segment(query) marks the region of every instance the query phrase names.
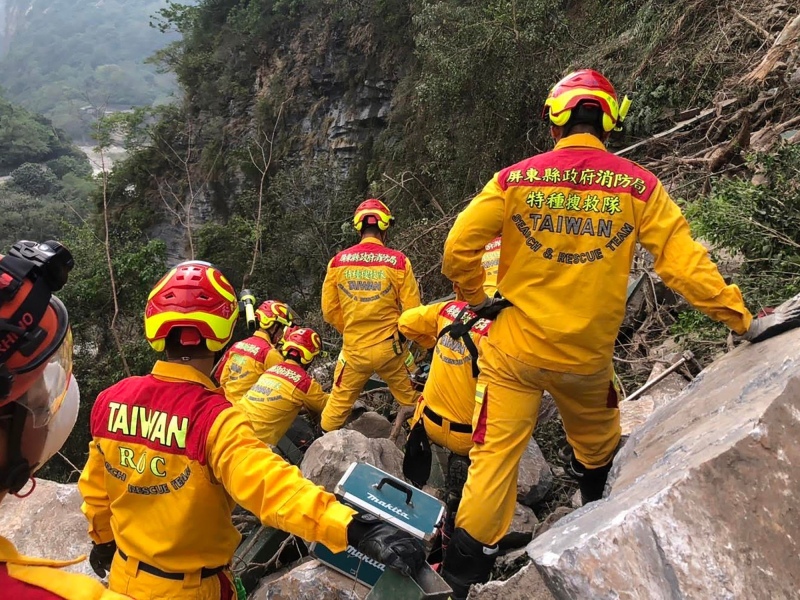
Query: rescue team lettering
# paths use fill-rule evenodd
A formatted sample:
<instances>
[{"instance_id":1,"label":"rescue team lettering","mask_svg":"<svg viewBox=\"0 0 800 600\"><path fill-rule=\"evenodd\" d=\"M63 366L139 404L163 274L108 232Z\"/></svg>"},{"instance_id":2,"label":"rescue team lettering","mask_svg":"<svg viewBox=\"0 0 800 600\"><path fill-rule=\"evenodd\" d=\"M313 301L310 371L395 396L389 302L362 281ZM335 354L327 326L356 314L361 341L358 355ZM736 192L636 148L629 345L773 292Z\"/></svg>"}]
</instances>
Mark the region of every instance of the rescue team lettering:
<instances>
[{"instance_id":1,"label":"rescue team lettering","mask_svg":"<svg viewBox=\"0 0 800 600\"><path fill-rule=\"evenodd\" d=\"M597 213L617 214L622 212L621 200L619 196L606 196L601 199L599 195L588 194L584 197L576 193L565 194L561 192L554 192L546 196L542 191L531 191L526 198L526 204L532 208L540 208L561 209L571 211L579 211Z\"/></svg>"},{"instance_id":2,"label":"rescue team lettering","mask_svg":"<svg viewBox=\"0 0 800 600\"><path fill-rule=\"evenodd\" d=\"M338 258L338 262L345 263L378 263L389 264L394 266L397 265L397 256L387 253L359 252L341 254Z\"/></svg>"},{"instance_id":3,"label":"rescue team lettering","mask_svg":"<svg viewBox=\"0 0 800 600\"><path fill-rule=\"evenodd\" d=\"M242 341L235 344L236 349L247 353L253 355L257 355L261 351L260 347L246 341Z\"/></svg>"},{"instance_id":4,"label":"rescue team lettering","mask_svg":"<svg viewBox=\"0 0 800 600\"><path fill-rule=\"evenodd\" d=\"M295 383L299 383L302 379L302 375L296 372L281 365L278 365L268 370L269 372L289 380Z\"/></svg>"},{"instance_id":5,"label":"rescue team lettering","mask_svg":"<svg viewBox=\"0 0 800 600\"><path fill-rule=\"evenodd\" d=\"M607 243L605 247L612 251L616 250L629 235L634 231L634 227L630 223L625 223L620 229L618 233L614 235L612 239Z\"/></svg>"},{"instance_id":6,"label":"rescue team lettering","mask_svg":"<svg viewBox=\"0 0 800 600\"><path fill-rule=\"evenodd\" d=\"M378 281L348 281L348 286L350 290L357 291L380 291L382 288L382 284Z\"/></svg>"},{"instance_id":7,"label":"rescue team lettering","mask_svg":"<svg viewBox=\"0 0 800 600\"><path fill-rule=\"evenodd\" d=\"M500 249L501 244L502 240L501 238L497 238L485 246L485 252L489 252Z\"/></svg>"},{"instance_id":8,"label":"rescue team lettering","mask_svg":"<svg viewBox=\"0 0 800 600\"><path fill-rule=\"evenodd\" d=\"M135 456L135 450L130 448L120 446L119 450L120 456L119 463L121 467L128 467L134 470L140 474L144 473L147 466L149 465L149 469L152 474L158 477L166 477L166 472L164 468L166 461L162 456L157 455L153 457L148 461L146 450L137 460Z\"/></svg>"},{"instance_id":9,"label":"rescue team lettering","mask_svg":"<svg viewBox=\"0 0 800 600\"><path fill-rule=\"evenodd\" d=\"M550 214L530 213L530 217L532 221L532 229L539 232L548 231L552 233L565 233L575 235L585 235L610 238L614 221L610 219L597 219L596 222L590 218L563 216L558 216L554 219Z\"/></svg>"},{"instance_id":10,"label":"rescue team lettering","mask_svg":"<svg viewBox=\"0 0 800 600\"><path fill-rule=\"evenodd\" d=\"M638 194L643 195L647 189L644 180L638 177L634 178L628 174L615 172L609 169L583 169L579 171L575 168L562 170L552 167L541 170L534 168L529 168L524 171L516 170L509 171L506 180L506 184L533 183L539 182L555 184L565 183L577 185L596 186L609 189L628 188L635 190Z\"/></svg>"},{"instance_id":11,"label":"rescue team lettering","mask_svg":"<svg viewBox=\"0 0 800 600\"><path fill-rule=\"evenodd\" d=\"M383 280L387 277L384 271L378 271L370 269L363 269L347 268L344 272L345 278L355 280L361 279L362 280Z\"/></svg>"},{"instance_id":12,"label":"rescue team lettering","mask_svg":"<svg viewBox=\"0 0 800 600\"><path fill-rule=\"evenodd\" d=\"M613 221L605 219L598 219L596 228L591 219L558 216L554 224L551 215L535 213L530 213L534 231L548 231L554 233L568 233L578 235L590 235L594 237L606 237L612 239L604 246L612 252L616 251L630 234L634 232L634 226L629 223L624 223L617 233L612 237L611 232ZM601 248L597 248L581 253L557 252L552 248L546 248L542 254L543 258L550 260L556 257L556 262L564 264L582 264L594 262L601 260L605 257ZM512 221L525 238L527 246L534 252L539 252L544 246L531 235L532 228L527 225L519 213L512 215Z\"/></svg>"},{"instance_id":13,"label":"rescue team lettering","mask_svg":"<svg viewBox=\"0 0 800 600\"><path fill-rule=\"evenodd\" d=\"M136 486L129 484L127 489L128 493L144 495L157 495L170 493L169 487L165 484L162 484L150 486Z\"/></svg>"},{"instance_id":14,"label":"rescue team lettering","mask_svg":"<svg viewBox=\"0 0 800 600\"><path fill-rule=\"evenodd\" d=\"M109 402L109 416L107 428L110 433L121 433L127 436L145 438L152 442L157 442L168 447L174 446L179 449L185 449L189 419L185 417L181 418L160 411L138 406L130 406L116 402Z\"/></svg>"},{"instance_id":15,"label":"rescue team lettering","mask_svg":"<svg viewBox=\"0 0 800 600\"><path fill-rule=\"evenodd\" d=\"M105 461L104 464L106 471L113 477L119 480L124 482L127 478L127 474L112 466L109 462Z\"/></svg>"},{"instance_id":16,"label":"rescue team lettering","mask_svg":"<svg viewBox=\"0 0 800 600\"><path fill-rule=\"evenodd\" d=\"M532 236L530 227L526 225L522 216L517 213L512 216L512 220L519 231L522 233L526 240L526 244L532 251L537 252L543 248L543 245Z\"/></svg>"},{"instance_id":17,"label":"rescue team lettering","mask_svg":"<svg viewBox=\"0 0 800 600\"><path fill-rule=\"evenodd\" d=\"M176 491L183 487L189 479L191 475L191 467L187 465L185 469L179 476L174 479L170 481L170 484Z\"/></svg>"}]
</instances>

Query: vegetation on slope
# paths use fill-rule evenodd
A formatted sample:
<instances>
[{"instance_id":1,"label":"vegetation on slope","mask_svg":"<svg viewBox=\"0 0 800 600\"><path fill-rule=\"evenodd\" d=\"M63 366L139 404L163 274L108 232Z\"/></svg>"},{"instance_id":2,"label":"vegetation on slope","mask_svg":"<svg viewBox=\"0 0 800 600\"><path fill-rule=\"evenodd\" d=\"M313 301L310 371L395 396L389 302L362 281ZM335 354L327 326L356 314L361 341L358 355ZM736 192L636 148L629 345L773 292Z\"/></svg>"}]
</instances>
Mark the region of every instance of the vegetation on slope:
<instances>
[{"instance_id":1,"label":"vegetation on slope","mask_svg":"<svg viewBox=\"0 0 800 600\"><path fill-rule=\"evenodd\" d=\"M7 13L19 21L11 39L6 41L9 50L0 59L0 79L10 99L46 116L76 139L88 138L94 113L86 107L124 109L167 101L174 90L174 79L171 75L159 73L153 65L144 64L145 59L174 39L149 26L150 17L165 5L165 0L106 0L102 2L75 2L71 0L49 0L45 2L32 2L28 0L7 0Z\"/></svg>"}]
</instances>

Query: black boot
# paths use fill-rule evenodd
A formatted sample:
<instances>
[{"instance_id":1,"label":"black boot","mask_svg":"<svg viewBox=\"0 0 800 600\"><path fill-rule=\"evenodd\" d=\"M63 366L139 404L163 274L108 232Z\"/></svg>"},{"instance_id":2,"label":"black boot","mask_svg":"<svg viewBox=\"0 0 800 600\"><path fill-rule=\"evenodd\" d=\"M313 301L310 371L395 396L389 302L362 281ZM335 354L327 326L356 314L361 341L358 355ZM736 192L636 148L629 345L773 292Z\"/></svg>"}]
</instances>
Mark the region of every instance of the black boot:
<instances>
[{"instance_id":1,"label":"black boot","mask_svg":"<svg viewBox=\"0 0 800 600\"><path fill-rule=\"evenodd\" d=\"M471 584L480 583L488 581L498 553L498 544L488 547L473 538L462 528L456 528L450 541L445 560L442 566L441 576L453 590L452 600L466 600Z\"/></svg>"},{"instance_id":2,"label":"black boot","mask_svg":"<svg viewBox=\"0 0 800 600\"><path fill-rule=\"evenodd\" d=\"M455 527L456 514L462 497L464 486L466 482L470 462L469 457L451 453L448 460L447 471L445 479L446 494L445 498L446 512L444 523L442 529L442 551L443 559L445 558L449 541L453 534Z\"/></svg>"},{"instance_id":3,"label":"black boot","mask_svg":"<svg viewBox=\"0 0 800 600\"><path fill-rule=\"evenodd\" d=\"M611 461L608 465L594 469L589 469L577 461L573 456L570 466L573 474L578 480L583 505L595 501L602 499L606 482L612 465Z\"/></svg>"}]
</instances>

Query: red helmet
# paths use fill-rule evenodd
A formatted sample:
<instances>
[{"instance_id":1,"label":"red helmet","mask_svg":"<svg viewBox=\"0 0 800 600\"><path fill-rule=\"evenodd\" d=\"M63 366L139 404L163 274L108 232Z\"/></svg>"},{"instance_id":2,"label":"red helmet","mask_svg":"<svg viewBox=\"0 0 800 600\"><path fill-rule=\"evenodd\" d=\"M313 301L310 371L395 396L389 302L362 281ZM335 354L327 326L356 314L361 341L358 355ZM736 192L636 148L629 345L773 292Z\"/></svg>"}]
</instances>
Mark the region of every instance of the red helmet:
<instances>
[{"instance_id":1,"label":"red helmet","mask_svg":"<svg viewBox=\"0 0 800 600\"><path fill-rule=\"evenodd\" d=\"M617 128L624 119L630 106L630 100L626 95L619 104L617 94L610 82L599 72L589 69L583 69L569 74L553 86L544 104L542 118L549 118L552 123L557 126L565 126L569 120L573 109L583 102L591 103L599 107L603 113L602 125L605 132L609 132Z\"/></svg>"},{"instance_id":2,"label":"red helmet","mask_svg":"<svg viewBox=\"0 0 800 600\"><path fill-rule=\"evenodd\" d=\"M368 225L375 225L382 231L387 230L394 220L390 210L383 202L377 199L368 199L360 204L355 211L353 221L354 226L357 231L361 231L363 225L366 220Z\"/></svg>"},{"instance_id":3,"label":"red helmet","mask_svg":"<svg viewBox=\"0 0 800 600\"><path fill-rule=\"evenodd\" d=\"M268 329L277 323L285 327L292 325L294 318L294 313L288 305L279 301L271 300L267 300L261 304L255 312L260 328L264 329Z\"/></svg>"},{"instance_id":4,"label":"red helmet","mask_svg":"<svg viewBox=\"0 0 800 600\"><path fill-rule=\"evenodd\" d=\"M149 295L144 318L145 336L152 347L157 351L163 351L168 334L175 328L181 328L181 343L185 345L196 345L205 340L206 347L213 352L221 350L232 336L239 310L234 288L220 271L207 262L199 261L189 261L177 265L159 281Z\"/></svg>"},{"instance_id":5,"label":"red helmet","mask_svg":"<svg viewBox=\"0 0 800 600\"><path fill-rule=\"evenodd\" d=\"M290 354L295 354L299 360L303 365L308 365L322 351L322 343L319 334L310 328L296 328L285 336L281 350L284 357L290 358Z\"/></svg>"}]
</instances>

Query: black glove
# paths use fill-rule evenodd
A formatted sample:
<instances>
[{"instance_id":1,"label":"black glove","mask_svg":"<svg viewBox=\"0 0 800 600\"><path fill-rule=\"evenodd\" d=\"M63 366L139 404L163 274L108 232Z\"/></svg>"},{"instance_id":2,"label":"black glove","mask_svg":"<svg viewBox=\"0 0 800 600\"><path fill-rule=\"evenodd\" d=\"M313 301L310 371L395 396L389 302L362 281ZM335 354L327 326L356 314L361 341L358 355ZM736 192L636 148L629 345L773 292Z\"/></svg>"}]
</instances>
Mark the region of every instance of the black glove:
<instances>
[{"instance_id":1,"label":"black glove","mask_svg":"<svg viewBox=\"0 0 800 600\"><path fill-rule=\"evenodd\" d=\"M424 566L426 558L426 549L420 540L382 521L378 520L367 522L357 514L348 526L347 533L348 543L367 556L389 567L397 570L408 576L413 576Z\"/></svg>"},{"instance_id":2,"label":"black glove","mask_svg":"<svg viewBox=\"0 0 800 600\"><path fill-rule=\"evenodd\" d=\"M490 297L485 298L482 302L476 305L469 305L469 309L473 311L478 316L485 319L494 320L502 309L511 306L510 302L500 296Z\"/></svg>"},{"instance_id":3,"label":"black glove","mask_svg":"<svg viewBox=\"0 0 800 600\"><path fill-rule=\"evenodd\" d=\"M113 541L101 544L93 544L89 557L90 565L99 578L104 578L110 569L114 555L117 549L116 542L112 540Z\"/></svg>"},{"instance_id":4,"label":"black glove","mask_svg":"<svg viewBox=\"0 0 800 600\"><path fill-rule=\"evenodd\" d=\"M771 314L753 319L750 327L746 333L739 337L744 340L754 343L760 342L792 329L800 327L800 303L795 302L791 304L784 310L777 310Z\"/></svg>"}]
</instances>

